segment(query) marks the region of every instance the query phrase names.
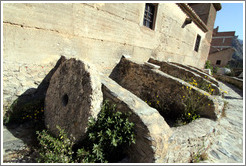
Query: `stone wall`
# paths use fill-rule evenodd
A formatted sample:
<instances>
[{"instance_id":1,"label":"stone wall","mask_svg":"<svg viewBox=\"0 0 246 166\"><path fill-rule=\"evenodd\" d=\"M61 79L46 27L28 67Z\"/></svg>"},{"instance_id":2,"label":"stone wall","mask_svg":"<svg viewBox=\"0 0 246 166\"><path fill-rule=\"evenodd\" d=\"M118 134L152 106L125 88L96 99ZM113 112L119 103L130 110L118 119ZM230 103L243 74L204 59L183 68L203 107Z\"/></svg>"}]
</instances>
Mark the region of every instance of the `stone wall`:
<instances>
[{"instance_id":1,"label":"stone wall","mask_svg":"<svg viewBox=\"0 0 246 166\"><path fill-rule=\"evenodd\" d=\"M4 104L7 96L9 103L15 95L20 94L31 87L42 78L42 72L45 75L48 69L52 69L52 64L54 64L62 54L69 58L73 57L93 63L101 71L108 75L119 61L122 54L130 54L134 60L140 63L147 61L149 57L153 56L161 60L167 60L196 66L202 68L205 62L209 48L209 42L205 36L206 34L193 23L181 28L187 16L175 3L162 3L158 4L158 8L155 31L143 26L143 19L145 3L102 3L98 4L88 3L27 3L4 3L3 6L3 64L4 82L3 87L4 91ZM194 47L197 34L202 36L199 52L194 51ZM25 66L29 67L31 73L37 74L30 76ZM20 68L21 74L12 74L17 72ZM19 85L10 85L14 82Z\"/></svg>"},{"instance_id":2,"label":"stone wall","mask_svg":"<svg viewBox=\"0 0 246 166\"><path fill-rule=\"evenodd\" d=\"M31 93L35 92L34 91L49 72L55 65L55 63L49 63L45 64L35 63L30 64L24 63L8 63L5 61L3 61L3 102L4 114L11 103L24 93L26 94Z\"/></svg>"},{"instance_id":3,"label":"stone wall","mask_svg":"<svg viewBox=\"0 0 246 166\"><path fill-rule=\"evenodd\" d=\"M159 3L155 30L152 30L142 25L144 12L144 3L116 4L105 3L99 4L74 4L70 3L50 4L12 4L4 4L3 8L4 16L4 55L6 60L19 60L32 62L38 58L45 60L51 56L54 58L61 54L68 56L75 56L84 59L89 59L104 67L112 67L123 53L131 54L135 59L143 62L152 55L160 56L160 58L169 59L181 62L181 60L186 64L190 64L199 67L204 67L200 63L199 59L203 56L204 49L209 45L204 38L205 33L202 31L193 23L183 28L181 27L187 15L174 3ZM194 51L194 46L197 34L202 35L201 49L198 53ZM103 64L107 58L109 64ZM25 60L26 56L31 59ZM42 54L39 53L42 49Z\"/></svg>"},{"instance_id":4,"label":"stone wall","mask_svg":"<svg viewBox=\"0 0 246 166\"><path fill-rule=\"evenodd\" d=\"M232 58L232 56L235 51L233 48L229 48L227 49L221 50L214 52L210 54L209 53L208 60L212 61L211 62L211 63L213 66L222 67L226 66L228 63ZM220 64L217 64L218 59L219 60L221 61Z\"/></svg>"}]
</instances>

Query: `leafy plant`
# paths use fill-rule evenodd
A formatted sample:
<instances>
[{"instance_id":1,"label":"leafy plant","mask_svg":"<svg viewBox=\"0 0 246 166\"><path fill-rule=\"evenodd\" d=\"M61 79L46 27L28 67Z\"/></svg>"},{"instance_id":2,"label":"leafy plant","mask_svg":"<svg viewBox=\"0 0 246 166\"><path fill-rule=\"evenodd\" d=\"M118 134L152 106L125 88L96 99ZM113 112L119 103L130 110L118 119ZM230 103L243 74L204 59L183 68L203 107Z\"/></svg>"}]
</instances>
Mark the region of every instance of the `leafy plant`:
<instances>
[{"instance_id":1,"label":"leafy plant","mask_svg":"<svg viewBox=\"0 0 246 166\"><path fill-rule=\"evenodd\" d=\"M40 147L38 151L39 151L39 155L38 162L51 163L71 163L73 162L73 158L72 157L73 153L72 148L74 144L74 142L68 138L66 133L64 132L65 131L58 126L56 127L58 128L60 135L59 133L59 138L56 138L54 137L49 133L45 130L41 131L42 132L37 131Z\"/></svg>"},{"instance_id":2,"label":"leafy plant","mask_svg":"<svg viewBox=\"0 0 246 166\"><path fill-rule=\"evenodd\" d=\"M214 66L213 69L213 73L216 74L219 68L216 66Z\"/></svg>"},{"instance_id":3,"label":"leafy plant","mask_svg":"<svg viewBox=\"0 0 246 166\"><path fill-rule=\"evenodd\" d=\"M87 134L85 139L81 142L75 145L73 139L69 140L66 133L61 128L57 126L59 130L59 138L53 137L50 133L45 130L41 132L37 132L38 136L38 140L40 145L38 162L53 163L67 163L80 162L84 163L109 162L115 162L119 160L124 154L126 148L135 142L134 123L130 122L128 118L130 114L116 111L116 105L112 105L106 100L103 105L102 109L97 119L93 118L89 119Z\"/></svg>"},{"instance_id":4,"label":"leafy plant","mask_svg":"<svg viewBox=\"0 0 246 166\"><path fill-rule=\"evenodd\" d=\"M210 69L211 71L212 74L213 72L213 66L211 64L210 60L207 60L204 67L206 69Z\"/></svg>"},{"instance_id":5,"label":"leafy plant","mask_svg":"<svg viewBox=\"0 0 246 166\"><path fill-rule=\"evenodd\" d=\"M186 124L189 123L194 120L200 118L200 116L198 112L201 111L204 107L206 103L204 101L205 96L198 94L196 94L193 92L191 87L186 86L186 91L189 92L182 96L180 96L183 104L184 104L184 112L185 113L181 114L180 118L178 118L177 122L180 122L180 120L182 124ZM185 87L181 87L184 89L185 89ZM210 105L209 103L208 105Z\"/></svg>"},{"instance_id":6,"label":"leafy plant","mask_svg":"<svg viewBox=\"0 0 246 166\"><path fill-rule=\"evenodd\" d=\"M79 161L86 162L114 162L120 159L124 153L124 149L129 146L133 143L135 143L134 123L130 122L128 118L130 114L120 112L116 110L116 105L112 105L106 100L103 105L102 109L97 119L91 118L89 122L88 133L83 145L89 145L82 148L78 150L77 156Z\"/></svg>"},{"instance_id":7,"label":"leafy plant","mask_svg":"<svg viewBox=\"0 0 246 166\"><path fill-rule=\"evenodd\" d=\"M213 95L215 90L211 85L211 84L206 83L208 82L202 81L196 81L193 77L189 79L188 82L190 84L193 86L194 86L207 92L211 95Z\"/></svg>"},{"instance_id":8,"label":"leafy plant","mask_svg":"<svg viewBox=\"0 0 246 166\"><path fill-rule=\"evenodd\" d=\"M197 152L195 152L191 153L191 156L190 163L198 163L200 162L208 159L208 153L207 155L205 147L204 145L204 141L202 147L199 148Z\"/></svg>"}]
</instances>

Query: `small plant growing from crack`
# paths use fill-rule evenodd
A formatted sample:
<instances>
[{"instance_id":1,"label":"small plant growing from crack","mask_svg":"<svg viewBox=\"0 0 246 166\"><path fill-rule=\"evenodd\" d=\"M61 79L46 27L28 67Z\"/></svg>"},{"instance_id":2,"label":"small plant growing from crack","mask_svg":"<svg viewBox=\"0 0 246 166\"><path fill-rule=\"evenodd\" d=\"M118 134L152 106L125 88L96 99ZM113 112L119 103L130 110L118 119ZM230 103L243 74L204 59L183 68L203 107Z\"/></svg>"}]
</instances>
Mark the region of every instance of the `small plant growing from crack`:
<instances>
[{"instance_id":1,"label":"small plant growing from crack","mask_svg":"<svg viewBox=\"0 0 246 166\"><path fill-rule=\"evenodd\" d=\"M206 149L203 148L205 148L204 141L202 147L199 148L197 152L190 153L191 155L190 163L198 163L200 162L208 159L208 154L206 153Z\"/></svg>"}]
</instances>

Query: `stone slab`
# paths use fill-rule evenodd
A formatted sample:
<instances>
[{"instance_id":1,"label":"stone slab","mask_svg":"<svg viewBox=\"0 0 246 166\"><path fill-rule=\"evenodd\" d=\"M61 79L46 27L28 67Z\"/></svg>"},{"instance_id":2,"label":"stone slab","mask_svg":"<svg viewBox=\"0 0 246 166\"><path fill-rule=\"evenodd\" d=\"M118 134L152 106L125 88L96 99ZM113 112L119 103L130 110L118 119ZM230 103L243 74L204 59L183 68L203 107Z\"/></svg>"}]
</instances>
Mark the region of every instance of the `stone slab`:
<instances>
[{"instance_id":1,"label":"stone slab","mask_svg":"<svg viewBox=\"0 0 246 166\"><path fill-rule=\"evenodd\" d=\"M90 117L96 118L100 111L103 98L101 90L101 82L99 81L96 73L91 66L81 61L72 58L64 62L57 70L52 77L47 92L45 100L45 125L55 136L59 135L57 127L58 126L65 130L66 133L68 133L69 137L74 137L76 142L82 140L85 135L88 123Z\"/></svg>"}]
</instances>

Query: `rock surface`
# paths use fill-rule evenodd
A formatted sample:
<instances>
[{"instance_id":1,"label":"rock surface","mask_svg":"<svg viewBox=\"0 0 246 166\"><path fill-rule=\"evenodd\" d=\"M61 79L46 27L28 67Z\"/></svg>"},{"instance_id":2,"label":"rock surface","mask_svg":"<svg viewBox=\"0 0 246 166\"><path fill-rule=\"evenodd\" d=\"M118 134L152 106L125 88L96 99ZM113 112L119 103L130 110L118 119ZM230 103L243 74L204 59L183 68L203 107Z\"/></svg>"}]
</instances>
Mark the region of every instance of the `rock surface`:
<instances>
[{"instance_id":1,"label":"rock surface","mask_svg":"<svg viewBox=\"0 0 246 166\"><path fill-rule=\"evenodd\" d=\"M216 140L214 142L208 150L207 152L208 156L208 160L204 162L209 163L243 163L244 154L243 147L243 134L244 134L243 127L245 125L243 122L243 117L244 119L243 112L243 92L237 88L228 84L225 84L221 83L221 88L229 93L224 95L225 96L224 100L229 103L227 105L226 103L225 113L225 117L222 118L218 127L217 128L217 134L214 140Z\"/></svg>"},{"instance_id":2,"label":"rock surface","mask_svg":"<svg viewBox=\"0 0 246 166\"><path fill-rule=\"evenodd\" d=\"M45 101L45 124L50 131L58 137L59 133L57 127L58 126L65 130L66 133L68 133L69 137L74 137L76 142L81 140L85 134L88 125L88 121L90 117L96 118L100 110L103 99L101 88L101 83L98 79L96 72L87 64L81 61L73 59L69 59L62 64L57 70L52 77L50 83L46 96Z\"/></svg>"}]
</instances>

